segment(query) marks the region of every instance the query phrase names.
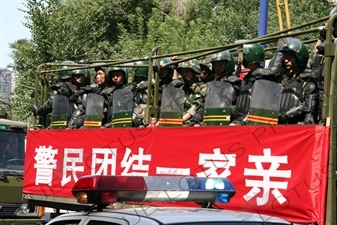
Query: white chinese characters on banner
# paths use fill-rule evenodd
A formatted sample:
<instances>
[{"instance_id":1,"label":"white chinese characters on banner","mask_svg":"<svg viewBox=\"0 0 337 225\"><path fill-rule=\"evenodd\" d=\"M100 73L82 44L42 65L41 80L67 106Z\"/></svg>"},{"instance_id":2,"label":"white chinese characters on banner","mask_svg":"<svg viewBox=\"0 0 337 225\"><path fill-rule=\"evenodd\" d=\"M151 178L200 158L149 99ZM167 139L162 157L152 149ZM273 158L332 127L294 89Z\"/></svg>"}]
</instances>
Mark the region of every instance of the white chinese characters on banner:
<instances>
[{"instance_id":1,"label":"white chinese characters on banner","mask_svg":"<svg viewBox=\"0 0 337 225\"><path fill-rule=\"evenodd\" d=\"M180 175L189 176L190 174L190 168L178 168L162 167L156 167L156 174L160 174L173 175Z\"/></svg>"},{"instance_id":2,"label":"white chinese characters on banner","mask_svg":"<svg viewBox=\"0 0 337 225\"><path fill-rule=\"evenodd\" d=\"M278 170L280 164L288 164L288 156L272 156L270 147L263 150L264 155L249 155L248 162L254 162L256 169L244 168L244 176L261 176L263 179L257 180L246 179L245 182L246 187L252 187L250 191L245 195L243 196L246 201L248 201L257 195L261 190L262 187L263 193L262 197L257 197L256 202L258 206L264 205L268 202L270 190L273 189L271 192L278 202L282 204L286 202L286 198L282 195L279 189L287 189L288 183L287 181L273 181L269 178L291 178L291 170ZM263 168L263 163L270 165L268 170Z\"/></svg>"},{"instance_id":3,"label":"white chinese characters on banner","mask_svg":"<svg viewBox=\"0 0 337 225\"><path fill-rule=\"evenodd\" d=\"M36 172L35 185L44 184L46 184L50 186L52 185L53 175L53 170L56 169L57 165L57 161L58 160L54 159L56 154L58 153L58 149L53 149L52 146L47 146L49 147L43 146L39 146L39 148L36 148L35 151L36 154L34 158L35 160L34 168L36 168Z\"/></svg>"},{"instance_id":4,"label":"white chinese characters on banner","mask_svg":"<svg viewBox=\"0 0 337 225\"><path fill-rule=\"evenodd\" d=\"M78 179L77 172L84 172L83 159L83 148L79 149L65 148L64 152L63 167L63 173L61 183L62 187L63 186L71 181L72 177L76 183ZM67 172L71 172L72 176L67 176Z\"/></svg>"},{"instance_id":5,"label":"white chinese characters on banner","mask_svg":"<svg viewBox=\"0 0 337 225\"><path fill-rule=\"evenodd\" d=\"M213 150L214 154L210 154L200 153L199 156L199 165L200 165L208 169L202 172L197 173L198 178L199 177L221 177L225 178L229 176L231 173L229 168L236 165L236 155L234 154L224 154L220 152L220 148L216 148L214 149ZM223 171L219 174L216 169L223 169Z\"/></svg>"},{"instance_id":6,"label":"white chinese characters on banner","mask_svg":"<svg viewBox=\"0 0 337 225\"><path fill-rule=\"evenodd\" d=\"M93 148L92 153L91 175L116 175L116 153L117 149L115 148ZM96 167L97 165L101 165L100 166L97 170ZM109 168L110 166L110 170L109 172Z\"/></svg>"},{"instance_id":7,"label":"white chinese characters on banner","mask_svg":"<svg viewBox=\"0 0 337 225\"><path fill-rule=\"evenodd\" d=\"M148 164L144 165L144 161L151 161L151 154L144 155L144 149L139 147L138 154L130 154L132 153L131 149L127 148L126 147L126 151L124 155L123 159L121 163L121 167L125 169L121 172L121 175L131 175L144 176L148 176L149 169L149 165ZM137 164L133 162L137 161Z\"/></svg>"}]
</instances>

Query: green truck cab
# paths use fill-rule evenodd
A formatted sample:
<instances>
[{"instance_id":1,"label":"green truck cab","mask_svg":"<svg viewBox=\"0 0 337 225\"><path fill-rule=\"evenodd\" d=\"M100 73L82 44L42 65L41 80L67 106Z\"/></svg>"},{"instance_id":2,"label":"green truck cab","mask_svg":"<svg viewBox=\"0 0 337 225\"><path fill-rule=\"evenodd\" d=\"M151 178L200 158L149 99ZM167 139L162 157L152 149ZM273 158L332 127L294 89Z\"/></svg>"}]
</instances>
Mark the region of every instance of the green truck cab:
<instances>
[{"instance_id":1,"label":"green truck cab","mask_svg":"<svg viewBox=\"0 0 337 225\"><path fill-rule=\"evenodd\" d=\"M0 225L21 225L25 224L34 225L43 224L44 220L42 217L44 214L44 207L34 206L30 206L27 201L22 199L22 193L24 174L23 176L24 168L26 133L28 127L26 123L11 120L5 109L1 109L0 120Z\"/></svg>"}]
</instances>

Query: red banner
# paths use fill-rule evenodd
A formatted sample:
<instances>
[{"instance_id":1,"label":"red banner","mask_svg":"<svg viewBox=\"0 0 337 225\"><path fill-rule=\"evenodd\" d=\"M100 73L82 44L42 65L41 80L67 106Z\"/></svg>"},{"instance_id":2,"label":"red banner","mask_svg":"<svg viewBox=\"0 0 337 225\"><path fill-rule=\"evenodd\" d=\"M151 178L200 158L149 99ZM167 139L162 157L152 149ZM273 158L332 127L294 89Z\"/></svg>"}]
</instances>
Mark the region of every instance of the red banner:
<instances>
[{"instance_id":1,"label":"red banner","mask_svg":"<svg viewBox=\"0 0 337 225\"><path fill-rule=\"evenodd\" d=\"M235 186L237 193L228 204L219 205L224 208L260 213L283 218L290 221L299 223L314 222L322 223L324 219L328 164L329 128L320 126L247 126L243 127L212 127L105 129L55 130L28 131L25 165L24 193L28 194L67 197L72 198L71 189L78 178L84 175L136 175L141 176L165 174L172 175L189 175L203 177L227 177Z\"/></svg>"}]
</instances>

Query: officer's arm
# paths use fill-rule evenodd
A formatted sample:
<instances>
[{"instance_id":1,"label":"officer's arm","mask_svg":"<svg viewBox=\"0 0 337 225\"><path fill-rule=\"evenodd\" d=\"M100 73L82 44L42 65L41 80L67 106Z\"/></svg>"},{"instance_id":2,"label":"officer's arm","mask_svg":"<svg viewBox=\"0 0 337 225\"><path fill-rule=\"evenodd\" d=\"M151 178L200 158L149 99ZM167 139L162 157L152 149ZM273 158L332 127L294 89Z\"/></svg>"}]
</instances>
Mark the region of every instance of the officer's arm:
<instances>
[{"instance_id":1,"label":"officer's arm","mask_svg":"<svg viewBox=\"0 0 337 225\"><path fill-rule=\"evenodd\" d=\"M308 82L305 87L304 92L304 105L303 110L305 114L304 123L307 124L313 124L316 122L317 118L315 120L315 115L317 115L318 106L317 108L318 102L318 91L314 83L312 82Z\"/></svg>"}]
</instances>

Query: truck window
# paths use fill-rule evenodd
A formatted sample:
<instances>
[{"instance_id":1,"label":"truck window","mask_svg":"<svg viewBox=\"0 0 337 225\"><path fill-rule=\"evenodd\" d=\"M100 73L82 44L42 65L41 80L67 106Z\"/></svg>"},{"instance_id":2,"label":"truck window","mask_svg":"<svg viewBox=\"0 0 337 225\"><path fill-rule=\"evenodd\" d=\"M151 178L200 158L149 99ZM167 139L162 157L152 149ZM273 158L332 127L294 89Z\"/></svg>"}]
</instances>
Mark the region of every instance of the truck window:
<instances>
[{"instance_id":1,"label":"truck window","mask_svg":"<svg viewBox=\"0 0 337 225\"><path fill-rule=\"evenodd\" d=\"M0 130L0 168L6 168L19 169L23 170L25 151L25 139L26 133L24 132L20 132L4 130Z\"/></svg>"}]
</instances>

